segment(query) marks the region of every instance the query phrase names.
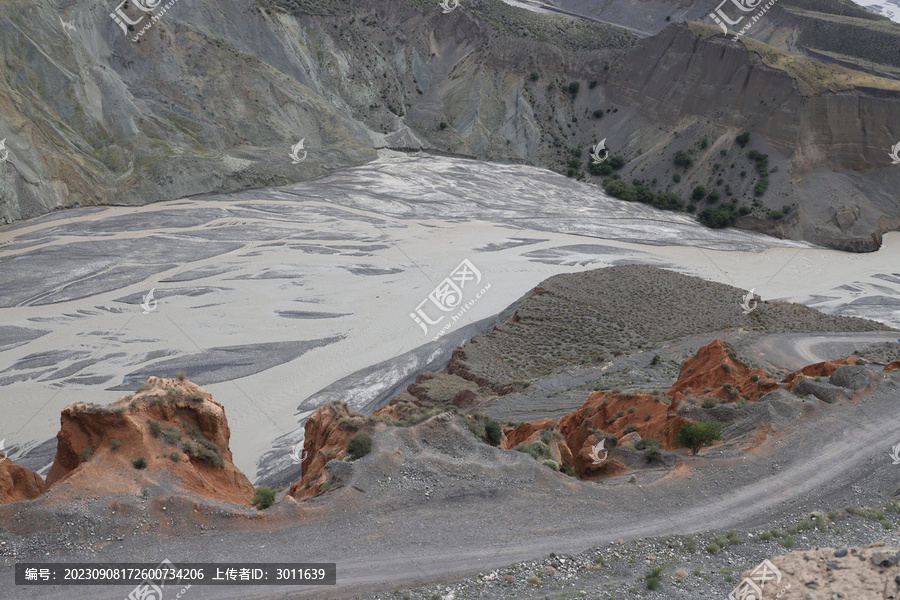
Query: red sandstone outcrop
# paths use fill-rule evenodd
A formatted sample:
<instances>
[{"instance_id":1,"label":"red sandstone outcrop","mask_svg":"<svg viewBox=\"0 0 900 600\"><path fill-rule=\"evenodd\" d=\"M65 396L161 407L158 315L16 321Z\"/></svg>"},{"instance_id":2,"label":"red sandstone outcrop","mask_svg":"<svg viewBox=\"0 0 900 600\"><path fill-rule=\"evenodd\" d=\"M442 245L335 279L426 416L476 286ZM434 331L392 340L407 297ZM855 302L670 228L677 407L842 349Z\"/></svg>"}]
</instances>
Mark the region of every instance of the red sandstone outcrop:
<instances>
[{"instance_id":1,"label":"red sandstone outcrop","mask_svg":"<svg viewBox=\"0 0 900 600\"><path fill-rule=\"evenodd\" d=\"M900 360L896 360L887 365L884 369L884 371L891 371L900 370Z\"/></svg>"},{"instance_id":2,"label":"red sandstone outcrop","mask_svg":"<svg viewBox=\"0 0 900 600\"><path fill-rule=\"evenodd\" d=\"M763 369L750 369L740 361L731 346L719 338L710 344L700 348L696 354L683 362L677 381L667 393L673 398L675 406L689 394L699 398L711 397L728 402L743 398L747 400L754 400L778 387L777 382L769 377Z\"/></svg>"},{"instance_id":3,"label":"red sandstone outcrop","mask_svg":"<svg viewBox=\"0 0 900 600\"><path fill-rule=\"evenodd\" d=\"M247 477L234 466L229 446L230 433L224 409L206 390L186 380L151 377L134 396L126 396L105 407L77 402L62 410L56 457L47 476L46 488L54 493L76 493L97 497L118 493L140 494L141 490L167 480L178 490L213 499L249 505L256 491ZM132 461L143 458L146 463L145 469L137 469Z\"/></svg>"},{"instance_id":4,"label":"red sandstone outcrop","mask_svg":"<svg viewBox=\"0 0 900 600\"><path fill-rule=\"evenodd\" d=\"M40 475L22 466L15 464L4 455L0 453L0 504L12 503L37 498L44 490L44 482Z\"/></svg>"},{"instance_id":5,"label":"red sandstone outcrop","mask_svg":"<svg viewBox=\"0 0 900 600\"><path fill-rule=\"evenodd\" d=\"M782 383L786 384L787 390L793 390L800 382L804 377L830 377L839 367L850 365L855 365L859 359L855 356L850 356L845 358L817 363L807 366L797 371L789 373Z\"/></svg>"}]
</instances>

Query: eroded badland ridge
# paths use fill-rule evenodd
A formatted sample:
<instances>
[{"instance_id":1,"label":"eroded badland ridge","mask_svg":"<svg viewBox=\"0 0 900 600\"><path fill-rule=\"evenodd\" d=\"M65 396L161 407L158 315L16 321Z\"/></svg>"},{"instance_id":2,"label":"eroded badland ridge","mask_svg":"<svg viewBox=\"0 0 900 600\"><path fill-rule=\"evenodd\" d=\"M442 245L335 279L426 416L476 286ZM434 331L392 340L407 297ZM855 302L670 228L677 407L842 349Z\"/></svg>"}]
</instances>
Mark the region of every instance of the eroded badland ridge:
<instances>
[{"instance_id":1,"label":"eroded badland ridge","mask_svg":"<svg viewBox=\"0 0 900 600\"><path fill-rule=\"evenodd\" d=\"M91 0L60 4L11 0L0 20L5 76L0 82L0 97L10 158L0 164L0 217L6 222L33 217L61 207L106 204L135 205L199 194L285 184L371 161L379 147L426 148L486 160L540 165L599 183L588 167L590 147L604 138L609 151L626 162L619 175L689 199L696 186L721 189L720 199L708 198L710 208L733 201L749 209L736 226L853 251L877 250L882 233L900 226L896 191L900 174L887 155L900 138L894 116L899 109L900 26L848 3L783 0L738 42L711 25L675 23L684 19L704 20L700 3L641 2L643 23L621 2L609 4L602 17L653 33L642 39L627 29L583 19L533 13L493 0L477 0L444 15L436 3L420 1L193 2L176 4L136 43L109 18L107 3ZM768 155L768 190L760 197L753 192L762 174L748 151ZM294 165L289 152L302 138L306 158ZM693 157L689 169L672 162L679 150ZM743 130L753 135L745 148L734 141Z\"/></svg>"},{"instance_id":2,"label":"eroded badland ridge","mask_svg":"<svg viewBox=\"0 0 900 600\"><path fill-rule=\"evenodd\" d=\"M462 598L532 598L563 589L627 594L652 566L670 598L694 598L731 589L717 551L729 558L731 577L778 553L813 534L819 546L859 545L880 540L878 532L894 523L890 459L868 460L897 426L896 407L900 376L895 330L867 320L826 315L796 304L760 302L749 315L740 309L738 289L646 266L625 266L552 277L511 306L508 319L459 348L443 373L426 373L387 406L365 416L336 401L317 409L307 421L300 470L282 490L256 489L233 464L225 409L205 390L183 378L151 378L139 391L108 406L74 403L63 410L55 460L45 479L7 459L0 462L0 559L158 560L161 552L173 560L240 560L251 547L258 562L296 556L338 561L342 577L331 598L482 571L486 577L452 584ZM842 565L873 585L893 578L891 569L872 566L874 548L855 550ZM789 557L775 561L792 577L819 577L824 587L828 576ZM683 430L705 422L722 434L687 449ZM810 365L798 349L811 339L829 359ZM642 542L598 548L621 537ZM417 599L438 593L431 587L414 592ZM43 592L16 588L26 599ZM262 589L244 597L269 598ZM686 565L710 576L689 575ZM198 599L214 593L197 588ZM759 533L776 526L779 535Z\"/></svg>"}]
</instances>

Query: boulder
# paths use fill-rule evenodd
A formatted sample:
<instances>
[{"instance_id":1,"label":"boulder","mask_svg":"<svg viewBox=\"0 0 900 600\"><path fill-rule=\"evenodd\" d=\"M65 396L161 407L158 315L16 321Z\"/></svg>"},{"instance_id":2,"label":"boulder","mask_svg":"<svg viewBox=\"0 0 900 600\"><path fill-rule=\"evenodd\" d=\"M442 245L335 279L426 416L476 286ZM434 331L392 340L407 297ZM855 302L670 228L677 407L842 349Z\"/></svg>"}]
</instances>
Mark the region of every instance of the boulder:
<instances>
[{"instance_id":1,"label":"boulder","mask_svg":"<svg viewBox=\"0 0 900 600\"><path fill-rule=\"evenodd\" d=\"M840 367L834 371L829 380L831 384L854 391L868 387L875 384L876 378L876 374L865 366L858 365Z\"/></svg>"},{"instance_id":2,"label":"boulder","mask_svg":"<svg viewBox=\"0 0 900 600\"><path fill-rule=\"evenodd\" d=\"M793 390L795 394L804 395L811 395L825 402L830 404L842 399L846 399L847 395L844 388L828 383L808 378L804 378L797 383Z\"/></svg>"},{"instance_id":3,"label":"boulder","mask_svg":"<svg viewBox=\"0 0 900 600\"><path fill-rule=\"evenodd\" d=\"M36 498L44 492L44 482L40 475L22 466L15 464L4 455L0 453L0 504L24 501Z\"/></svg>"}]
</instances>

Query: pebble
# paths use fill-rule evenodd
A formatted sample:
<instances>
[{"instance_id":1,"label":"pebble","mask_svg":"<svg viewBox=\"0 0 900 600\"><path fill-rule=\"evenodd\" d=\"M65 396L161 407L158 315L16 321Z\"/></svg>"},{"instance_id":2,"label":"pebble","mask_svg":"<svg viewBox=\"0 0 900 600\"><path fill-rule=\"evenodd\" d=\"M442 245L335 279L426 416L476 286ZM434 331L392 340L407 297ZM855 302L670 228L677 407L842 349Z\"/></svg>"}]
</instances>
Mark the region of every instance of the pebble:
<instances>
[{"instance_id":1,"label":"pebble","mask_svg":"<svg viewBox=\"0 0 900 600\"><path fill-rule=\"evenodd\" d=\"M843 557L847 555L848 551L846 547L842 547L842 548L837 549L834 554L837 557Z\"/></svg>"}]
</instances>

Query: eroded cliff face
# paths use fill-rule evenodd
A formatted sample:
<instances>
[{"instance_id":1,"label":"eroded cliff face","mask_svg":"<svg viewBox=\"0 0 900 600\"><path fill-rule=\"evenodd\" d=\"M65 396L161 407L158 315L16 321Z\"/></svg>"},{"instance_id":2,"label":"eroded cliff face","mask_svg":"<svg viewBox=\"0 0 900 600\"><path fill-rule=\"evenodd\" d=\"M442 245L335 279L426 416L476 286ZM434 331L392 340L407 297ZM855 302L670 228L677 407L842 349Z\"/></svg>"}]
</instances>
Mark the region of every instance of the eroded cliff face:
<instances>
[{"instance_id":1,"label":"eroded cliff face","mask_svg":"<svg viewBox=\"0 0 900 600\"><path fill-rule=\"evenodd\" d=\"M38 474L20 465L15 464L0 452L0 504L12 503L37 498L44 490L44 481Z\"/></svg>"},{"instance_id":2,"label":"eroded cliff face","mask_svg":"<svg viewBox=\"0 0 900 600\"><path fill-rule=\"evenodd\" d=\"M860 250L873 250L880 241L872 236L896 226L899 169L888 170L887 150L900 139L900 130L887 117L900 109L898 95L875 83L809 95L791 74L767 65L743 44L684 25L671 24L657 35L640 41L626 30L566 17L538 15L497 2L479 1L445 15L435 6L383 0L301 2L290 12L269 2L203 1L176 4L136 43L109 18L109 6L98 0L40 3L30 0L11 0L0 21L6 76L0 80L0 139L5 138L10 158L0 163L0 222L28 218L65 206L143 203L192 195L290 183L374 159L376 147L429 148L482 159L536 164L565 172L574 152L607 138L607 147L629 160L623 175L654 179L684 197L714 174L720 151L732 148L736 134L746 129L754 134L753 148L772 154L770 164L780 168L762 202L766 209L798 203L798 217L782 222L746 219L738 226ZM706 136L712 143L695 157L696 166L677 184L672 184L673 154ZM738 198L753 198L754 177L727 180ZM858 217L835 224L832 218L839 207L859 208ZM303 161L294 164L289 153L301 139ZM578 81L581 90L571 93L568 83Z\"/></svg>"},{"instance_id":3,"label":"eroded cliff face","mask_svg":"<svg viewBox=\"0 0 900 600\"><path fill-rule=\"evenodd\" d=\"M53 497L68 498L74 495L100 497L112 494L141 494L142 489L157 485L174 492L195 494L207 498L249 505L254 494L254 488L246 476L234 466L229 445L230 433L224 409L206 390L186 380L151 377L138 393L122 398L106 407L74 402L63 410L55 460L47 475L46 488Z\"/></svg>"}]
</instances>

